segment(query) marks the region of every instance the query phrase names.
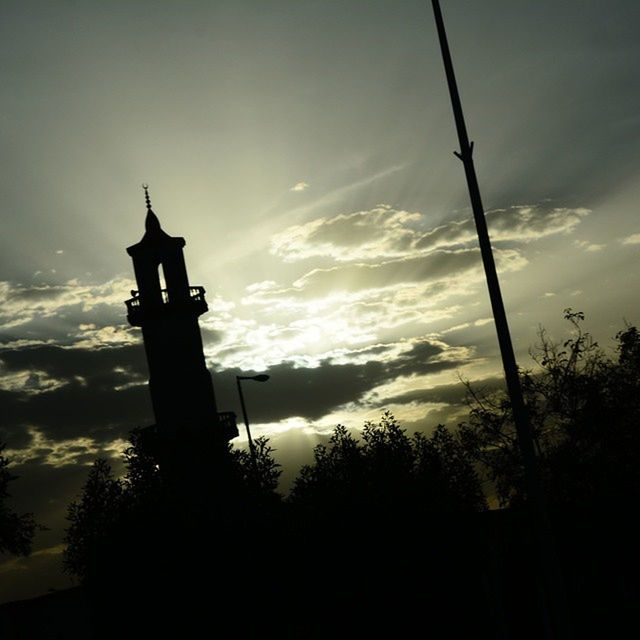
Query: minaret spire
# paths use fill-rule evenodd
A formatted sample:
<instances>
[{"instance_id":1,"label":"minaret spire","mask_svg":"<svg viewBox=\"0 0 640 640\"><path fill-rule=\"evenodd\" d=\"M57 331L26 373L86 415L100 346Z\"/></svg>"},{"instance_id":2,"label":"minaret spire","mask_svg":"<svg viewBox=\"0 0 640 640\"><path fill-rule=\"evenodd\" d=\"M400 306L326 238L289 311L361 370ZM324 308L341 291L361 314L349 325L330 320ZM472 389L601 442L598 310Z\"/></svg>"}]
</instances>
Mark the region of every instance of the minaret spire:
<instances>
[{"instance_id":1,"label":"minaret spire","mask_svg":"<svg viewBox=\"0 0 640 640\"><path fill-rule=\"evenodd\" d=\"M151 201L149 193L149 185L143 182L142 187L145 193L145 199L147 211L152 211Z\"/></svg>"},{"instance_id":2,"label":"minaret spire","mask_svg":"<svg viewBox=\"0 0 640 640\"><path fill-rule=\"evenodd\" d=\"M156 232L161 231L161 226L159 220L156 215L152 208L151 201L149 193L149 185L145 183L141 184L145 194L145 200L147 212L145 223L145 227L147 231L152 233Z\"/></svg>"}]
</instances>

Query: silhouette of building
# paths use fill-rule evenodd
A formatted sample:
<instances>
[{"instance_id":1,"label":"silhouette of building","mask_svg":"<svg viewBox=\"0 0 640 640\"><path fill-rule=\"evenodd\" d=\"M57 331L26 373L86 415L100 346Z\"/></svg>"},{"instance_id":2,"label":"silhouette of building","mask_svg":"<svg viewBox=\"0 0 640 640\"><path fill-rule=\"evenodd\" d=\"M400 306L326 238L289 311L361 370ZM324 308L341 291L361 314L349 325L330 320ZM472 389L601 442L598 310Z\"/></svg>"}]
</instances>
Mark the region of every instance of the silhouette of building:
<instances>
[{"instance_id":1,"label":"silhouette of building","mask_svg":"<svg viewBox=\"0 0 640 640\"><path fill-rule=\"evenodd\" d=\"M206 366L198 318L208 310L204 286L190 286L183 253L185 238L170 236L162 229L158 218L152 209L148 189L145 184L146 216L145 233L141 241L127 248L128 254L132 257L138 289L131 292L133 297L126 301L129 323L142 329L150 377L149 386L156 423L153 429L154 434L165 440L193 440L204 434L224 443L238 435L234 413L218 413L212 379Z\"/></svg>"}]
</instances>

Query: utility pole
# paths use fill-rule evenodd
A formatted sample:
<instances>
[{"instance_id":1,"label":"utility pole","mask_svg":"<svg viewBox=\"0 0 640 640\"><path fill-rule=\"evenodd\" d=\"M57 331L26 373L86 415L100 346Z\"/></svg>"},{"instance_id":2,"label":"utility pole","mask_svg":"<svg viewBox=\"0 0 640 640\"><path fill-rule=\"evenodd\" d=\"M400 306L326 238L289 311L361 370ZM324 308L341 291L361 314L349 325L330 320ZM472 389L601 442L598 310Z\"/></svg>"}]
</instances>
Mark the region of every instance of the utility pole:
<instances>
[{"instance_id":1,"label":"utility pole","mask_svg":"<svg viewBox=\"0 0 640 640\"><path fill-rule=\"evenodd\" d=\"M539 559L545 593L546 612L544 624L546 637L565 640L571 637L569 619L562 578L552 533L544 494L541 483L533 437L527 410L524 400L519 375L489 236L473 159L473 142L469 141L439 0L432 0L433 8L459 142L461 151L454 153L463 163L492 308L506 381L525 475L526 488L538 541Z\"/></svg>"}]
</instances>

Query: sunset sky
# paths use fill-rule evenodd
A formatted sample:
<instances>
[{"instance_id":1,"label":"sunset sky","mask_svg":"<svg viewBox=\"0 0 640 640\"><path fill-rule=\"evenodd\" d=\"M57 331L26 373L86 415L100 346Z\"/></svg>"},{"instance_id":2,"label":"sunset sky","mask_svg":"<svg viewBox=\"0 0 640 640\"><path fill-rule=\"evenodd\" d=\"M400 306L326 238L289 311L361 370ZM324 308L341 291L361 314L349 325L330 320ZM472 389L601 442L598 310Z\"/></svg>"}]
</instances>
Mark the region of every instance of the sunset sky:
<instances>
[{"instance_id":1,"label":"sunset sky","mask_svg":"<svg viewBox=\"0 0 640 640\"><path fill-rule=\"evenodd\" d=\"M141 333L127 325L124 301L135 286L127 248L143 235L145 208L141 182L148 182L155 211L168 234L185 237L190 283L205 286L210 309L200 321L220 410L240 411L234 375L269 372L268 384L246 383L245 392L255 434L270 434L288 478L310 457L313 446L339 422L355 428L390 408L408 429L428 429L440 422L454 423L464 415L462 376L479 385L492 383L501 371L462 167L453 154L457 144L430 2L409 0L246 0L109 2L3 2L0 11L0 111L2 222L0 245L0 436L20 478L11 487L18 509L32 511L49 530L38 534L32 559L0 561L0 600L22 597L69 584L59 573L65 510L97 455L118 458L131 428L153 422ZM569 306L587 313L586 325L606 349L624 322L639 323L640 251L640 82L638 77L640 5L632 0L443 0L442 4L519 364L528 368L539 325L563 338L562 310Z\"/></svg>"}]
</instances>

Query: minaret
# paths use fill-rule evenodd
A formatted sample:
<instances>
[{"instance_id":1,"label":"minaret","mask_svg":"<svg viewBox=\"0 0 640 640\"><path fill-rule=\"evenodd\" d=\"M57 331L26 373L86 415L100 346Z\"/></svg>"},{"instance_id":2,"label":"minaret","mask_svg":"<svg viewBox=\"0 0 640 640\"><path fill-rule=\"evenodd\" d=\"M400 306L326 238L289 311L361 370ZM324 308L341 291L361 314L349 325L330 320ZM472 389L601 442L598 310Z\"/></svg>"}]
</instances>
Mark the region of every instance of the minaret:
<instances>
[{"instance_id":1,"label":"minaret","mask_svg":"<svg viewBox=\"0 0 640 640\"><path fill-rule=\"evenodd\" d=\"M128 254L132 257L138 289L126 303L129 323L142 329L150 377L149 385L158 435L172 441L176 439L191 441L203 433L225 442L238 434L231 414L218 414L211 375L206 367L198 317L208 310L203 287L189 284L183 253L185 242L183 237L172 237L165 232L152 208L147 184L143 185L147 209L145 225L146 231L141 241L127 248Z\"/></svg>"}]
</instances>

